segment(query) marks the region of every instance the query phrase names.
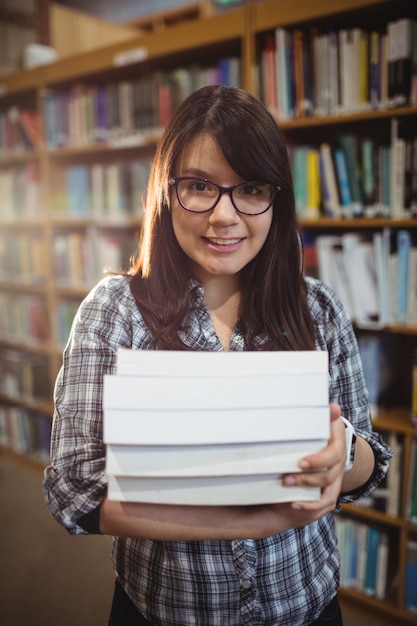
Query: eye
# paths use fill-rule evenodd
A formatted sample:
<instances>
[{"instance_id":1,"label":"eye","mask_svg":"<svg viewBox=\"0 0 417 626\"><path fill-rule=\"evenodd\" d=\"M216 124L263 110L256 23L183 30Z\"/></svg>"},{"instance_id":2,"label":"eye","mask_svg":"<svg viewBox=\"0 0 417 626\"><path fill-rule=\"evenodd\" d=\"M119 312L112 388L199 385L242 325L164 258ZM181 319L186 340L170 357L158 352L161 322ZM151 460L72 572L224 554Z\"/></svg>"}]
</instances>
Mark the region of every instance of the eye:
<instances>
[{"instance_id":1,"label":"eye","mask_svg":"<svg viewBox=\"0 0 417 626\"><path fill-rule=\"evenodd\" d=\"M263 193L263 187L261 184L251 183L247 182L249 183L243 183L239 188L239 193L243 194L244 195L259 195Z\"/></svg>"},{"instance_id":2,"label":"eye","mask_svg":"<svg viewBox=\"0 0 417 626\"><path fill-rule=\"evenodd\" d=\"M207 191L211 191L212 187L208 185L206 181L202 179L192 179L188 181L187 187L190 191L201 192Z\"/></svg>"}]
</instances>

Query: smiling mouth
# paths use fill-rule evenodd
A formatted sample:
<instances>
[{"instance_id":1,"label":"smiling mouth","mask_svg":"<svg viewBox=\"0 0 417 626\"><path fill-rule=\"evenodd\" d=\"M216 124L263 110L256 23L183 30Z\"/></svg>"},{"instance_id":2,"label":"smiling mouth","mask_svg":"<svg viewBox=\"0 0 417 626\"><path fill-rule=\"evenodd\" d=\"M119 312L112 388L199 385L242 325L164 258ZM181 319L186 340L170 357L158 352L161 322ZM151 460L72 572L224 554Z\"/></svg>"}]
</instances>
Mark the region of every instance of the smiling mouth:
<instances>
[{"instance_id":1,"label":"smiling mouth","mask_svg":"<svg viewBox=\"0 0 417 626\"><path fill-rule=\"evenodd\" d=\"M244 239L242 238L225 239L209 238L205 238L208 242L217 245L223 246L227 246L234 245L239 243Z\"/></svg>"}]
</instances>

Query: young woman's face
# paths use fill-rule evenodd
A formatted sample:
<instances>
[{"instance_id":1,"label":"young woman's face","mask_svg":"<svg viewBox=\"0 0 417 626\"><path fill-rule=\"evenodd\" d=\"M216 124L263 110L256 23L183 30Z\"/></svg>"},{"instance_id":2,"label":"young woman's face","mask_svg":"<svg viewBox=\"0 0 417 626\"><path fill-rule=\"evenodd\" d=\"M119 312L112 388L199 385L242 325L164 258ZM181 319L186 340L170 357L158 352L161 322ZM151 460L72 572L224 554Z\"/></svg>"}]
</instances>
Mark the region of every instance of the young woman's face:
<instances>
[{"instance_id":1,"label":"young woman's face","mask_svg":"<svg viewBox=\"0 0 417 626\"><path fill-rule=\"evenodd\" d=\"M171 209L173 228L179 244L192 263L196 277L204 284L205 279L214 276L236 275L258 254L265 242L272 222L272 208L259 215L244 215L236 211L228 194L223 194L214 209L203 213L195 213L185 210L179 203L174 189L171 196ZM203 134L196 137L188 143L177 165L176 177L189 176L207 179L222 186L227 187L243 181L229 165L216 141L209 135Z\"/></svg>"}]
</instances>

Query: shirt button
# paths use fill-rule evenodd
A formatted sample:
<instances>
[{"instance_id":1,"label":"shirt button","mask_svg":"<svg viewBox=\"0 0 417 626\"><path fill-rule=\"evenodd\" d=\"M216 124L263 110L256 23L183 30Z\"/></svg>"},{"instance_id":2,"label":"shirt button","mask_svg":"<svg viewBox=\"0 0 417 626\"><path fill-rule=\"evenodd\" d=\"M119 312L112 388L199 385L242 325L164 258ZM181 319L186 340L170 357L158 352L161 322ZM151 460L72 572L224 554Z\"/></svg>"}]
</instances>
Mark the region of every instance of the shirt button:
<instances>
[{"instance_id":1,"label":"shirt button","mask_svg":"<svg viewBox=\"0 0 417 626\"><path fill-rule=\"evenodd\" d=\"M217 340L215 336L211 336L208 338L208 342L211 343L215 343Z\"/></svg>"},{"instance_id":2,"label":"shirt button","mask_svg":"<svg viewBox=\"0 0 417 626\"><path fill-rule=\"evenodd\" d=\"M244 589L249 589L252 585L252 583L250 579L244 579L241 584Z\"/></svg>"},{"instance_id":3,"label":"shirt button","mask_svg":"<svg viewBox=\"0 0 417 626\"><path fill-rule=\"evenodd\" d=\"M241 335L237 335L233 338L233 342L237 344L241 344L243 343L243 339Z\"/></svg>"}]
</instances>

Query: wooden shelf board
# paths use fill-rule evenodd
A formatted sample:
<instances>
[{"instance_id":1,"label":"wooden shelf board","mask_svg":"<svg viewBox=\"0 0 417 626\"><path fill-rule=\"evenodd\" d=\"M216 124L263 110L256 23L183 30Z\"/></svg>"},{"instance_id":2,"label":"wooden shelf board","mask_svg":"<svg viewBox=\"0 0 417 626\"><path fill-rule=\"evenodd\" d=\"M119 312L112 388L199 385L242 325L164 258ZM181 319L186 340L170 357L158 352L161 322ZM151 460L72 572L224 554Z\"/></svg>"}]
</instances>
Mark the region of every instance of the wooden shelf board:
<instances>
[{"instance_id":1,"label":"wooden shelf board","mask_svg":"<svg viewBox=\"0 0 417 626\"><path fill-rule=\"evenodd\" d=\"M204 26L200 23L198 29L193 21L171 27L164 32L162 37L160 33L153 33L141 36L135 36L130 40L58 61L45 67L44 79L46 83L50 85L75 78L81 80L91 74L106 72L112 69L120 69L115 65L118 54L138 49L144 49L144 62L163 56L170 57L180 52L184 53L192 49L200 48L238 39L243 38L245 33L244 9L237 9L221 15L215 15L204 20Z\"/></svg>"},{"instance_id":2,"label":"wooden shelf board","mask_svg":"<svg viewBox=\"0 0 417 626\"><path fill-rule=\"evenodd\" d=\"M301 228L312 229L335 228L346 230L347 228L360 229L369 229L389 227L398 228L417 228L417 218L341 218L321 217L313 219L309 219L300 217L299 220Z\"/></svg>"},{"instance_id":3,"label":"wooden shelf board","mask_svg":"<svg viewBox=\"0 0 417 626\"><path fill-rule=\"evenodd\" d=\"M277 26L302 22L330 16L352 10L362 9L376 5L388 4L390 0L322 0L312 3L311 0L299 0L293 3L289 2L285 3L270 0L270 2L261 2L253 6L253 17L252 26L253 32L258 32L263 30L270 29L273 25Z\"/></svg>"}]
</instances>

